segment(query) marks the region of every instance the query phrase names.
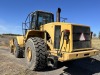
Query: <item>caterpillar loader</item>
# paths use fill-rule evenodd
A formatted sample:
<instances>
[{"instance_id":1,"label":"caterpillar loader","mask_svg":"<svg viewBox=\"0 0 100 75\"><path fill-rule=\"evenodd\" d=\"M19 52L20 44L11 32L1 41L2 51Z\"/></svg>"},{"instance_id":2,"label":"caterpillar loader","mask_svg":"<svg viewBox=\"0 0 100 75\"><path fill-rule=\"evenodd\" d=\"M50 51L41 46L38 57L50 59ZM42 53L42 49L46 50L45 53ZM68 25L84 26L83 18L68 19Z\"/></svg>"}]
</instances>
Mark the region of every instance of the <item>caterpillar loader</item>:
<instances>
[{"instance_id":1,"label":"caterpillar loader","mask_svg":"<svg viewBox=\"0 0 100 75\"><path fill-rule=\"evenodd\" d=\"M96 55L100 52L99 51L92 48L91 41L92 38L90 37L92 36L91 31L89 26L82 25L80 24L68 23L64 22L60 22L60 14L61 10L62 9L58 8L56 16L56 22L54 22L54 15L52 13L43 11L36 11L29 14L26 19L24 23L22 23L23 36L17 36L11 40L10 41L11 53L13 53L17 58L24 57L26 58L27 65L30 70L41 70L45 68L46 66L50 66L55 68L57 67L57 63L58 61L62 62L72 60L88 57L95 55Z\"/></svg>"}]
</instances>

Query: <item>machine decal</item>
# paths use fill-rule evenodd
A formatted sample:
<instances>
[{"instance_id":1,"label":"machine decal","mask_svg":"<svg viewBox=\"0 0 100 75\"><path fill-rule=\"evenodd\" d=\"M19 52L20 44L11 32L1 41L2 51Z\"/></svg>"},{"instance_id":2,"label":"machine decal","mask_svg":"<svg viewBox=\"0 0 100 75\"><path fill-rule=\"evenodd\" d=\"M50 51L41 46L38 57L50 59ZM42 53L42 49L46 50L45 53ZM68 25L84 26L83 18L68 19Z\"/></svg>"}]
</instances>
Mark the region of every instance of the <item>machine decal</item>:
<instances>
[{"instance_id":1,"label":"machine decal","mask_svg":"<svg viewBox=\"0 0 100 75\"><path fill-rule=\"evenodd\" d=\"M82 33L79 39L81 41L85 41L85 37L83 33Z\"/></svg>"}]
</instances>

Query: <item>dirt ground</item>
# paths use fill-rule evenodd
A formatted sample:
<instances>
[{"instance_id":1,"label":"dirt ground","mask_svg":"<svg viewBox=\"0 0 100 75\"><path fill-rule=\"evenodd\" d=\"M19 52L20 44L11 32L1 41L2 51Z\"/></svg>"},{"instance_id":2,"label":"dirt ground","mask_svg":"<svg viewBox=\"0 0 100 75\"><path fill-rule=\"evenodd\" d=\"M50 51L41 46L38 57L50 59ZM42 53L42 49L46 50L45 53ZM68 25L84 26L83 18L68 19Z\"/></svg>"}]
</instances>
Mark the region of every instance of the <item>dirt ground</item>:
<instances>
[{"instance_id":1,"label":"dirt ground","mask_svg":"<svg viewBox=\"0 0 100 75\"><path fill-rule=\"evenodd\" d=\"M92 47L95 48L100 49L100 39L96 38L95 38L93 39L92 40Z\"/></svg>"},{"instance_id":2,"label":"dirt ground","mask_svg":"<svg viewBox=\"0 0 100 75\"><path fill-rule=\"evenodd\" d=\"M10 42L8 42L11 37L6 36L2 38L0 38L0 75L100 75L100 54L96 56L94 56L90 58L86 58L72 61L60 63L59 61L58 65L59 64L57 69L52 70L48 68L46 68L46 69L42 71L37 71L39 72L35 71L32 71L28 70L26 65L25 58L22 58L18 59L20 58L15 58L15 56L10 53L9 45L7 44Z\"/></svg>"}]
</instances>

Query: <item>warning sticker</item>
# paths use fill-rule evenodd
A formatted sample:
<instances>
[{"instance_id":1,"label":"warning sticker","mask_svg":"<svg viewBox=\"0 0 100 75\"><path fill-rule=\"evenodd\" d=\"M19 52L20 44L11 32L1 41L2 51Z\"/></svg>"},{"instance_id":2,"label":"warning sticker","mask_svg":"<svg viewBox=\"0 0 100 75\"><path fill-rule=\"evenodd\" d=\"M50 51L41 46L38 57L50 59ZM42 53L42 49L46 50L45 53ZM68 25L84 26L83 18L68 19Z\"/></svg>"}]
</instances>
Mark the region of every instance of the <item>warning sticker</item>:
<instances>
[{"instance_id":1,"label":"warning sticker","mask_svg":"<svg viewBox=\"0 0 100 75\"><path fill-rule=\"evenodd\" d=\"M80 41L84 41L85 39L85 37L83 33L82 33L79 39Z\"/></svg>"}]
</instances>

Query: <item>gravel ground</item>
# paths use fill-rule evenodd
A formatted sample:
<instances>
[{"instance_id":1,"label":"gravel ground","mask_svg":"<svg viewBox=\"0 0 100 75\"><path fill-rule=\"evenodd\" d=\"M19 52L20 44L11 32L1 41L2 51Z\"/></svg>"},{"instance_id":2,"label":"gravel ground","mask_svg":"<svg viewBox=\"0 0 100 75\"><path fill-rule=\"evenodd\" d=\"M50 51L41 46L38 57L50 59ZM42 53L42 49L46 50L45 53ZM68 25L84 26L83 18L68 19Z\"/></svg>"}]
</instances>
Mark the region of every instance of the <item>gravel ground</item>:
<instances>
[{"instance_id":1,"label":"gravel ground","mask_svg":"<svg viewBox=\"0 0 100 75\"><path fill-rule=\"evenodd\" d=\"M3 47L5 46L1 47L0 48L0 75L37 75L36 72L32 71L26 69L26 65L25 60L24 58L18 59L19 58L15 58L15 56L11 54L8 47Z\"/></svg>"},{"instance_id":2,"label":"gravel ground","mask_svg":"<svg viewBox=\"0 0 100 75\"><path fill-rule=\"evenodd\" d=\"M39 72L39 71L37 72L28 70L26 67L25 58L22 58L18 59L20 58L15 58L15 56L11 54L8 47L1 46L0 49L0 75L100 75L100 55L95 56L91 58L86 58L72 61L66 62L60 63L62 62L57 63L59 64L57 69L53 70L52 70L48 68L47 68L44 70Z\"/></svg>"}]
</instances>

